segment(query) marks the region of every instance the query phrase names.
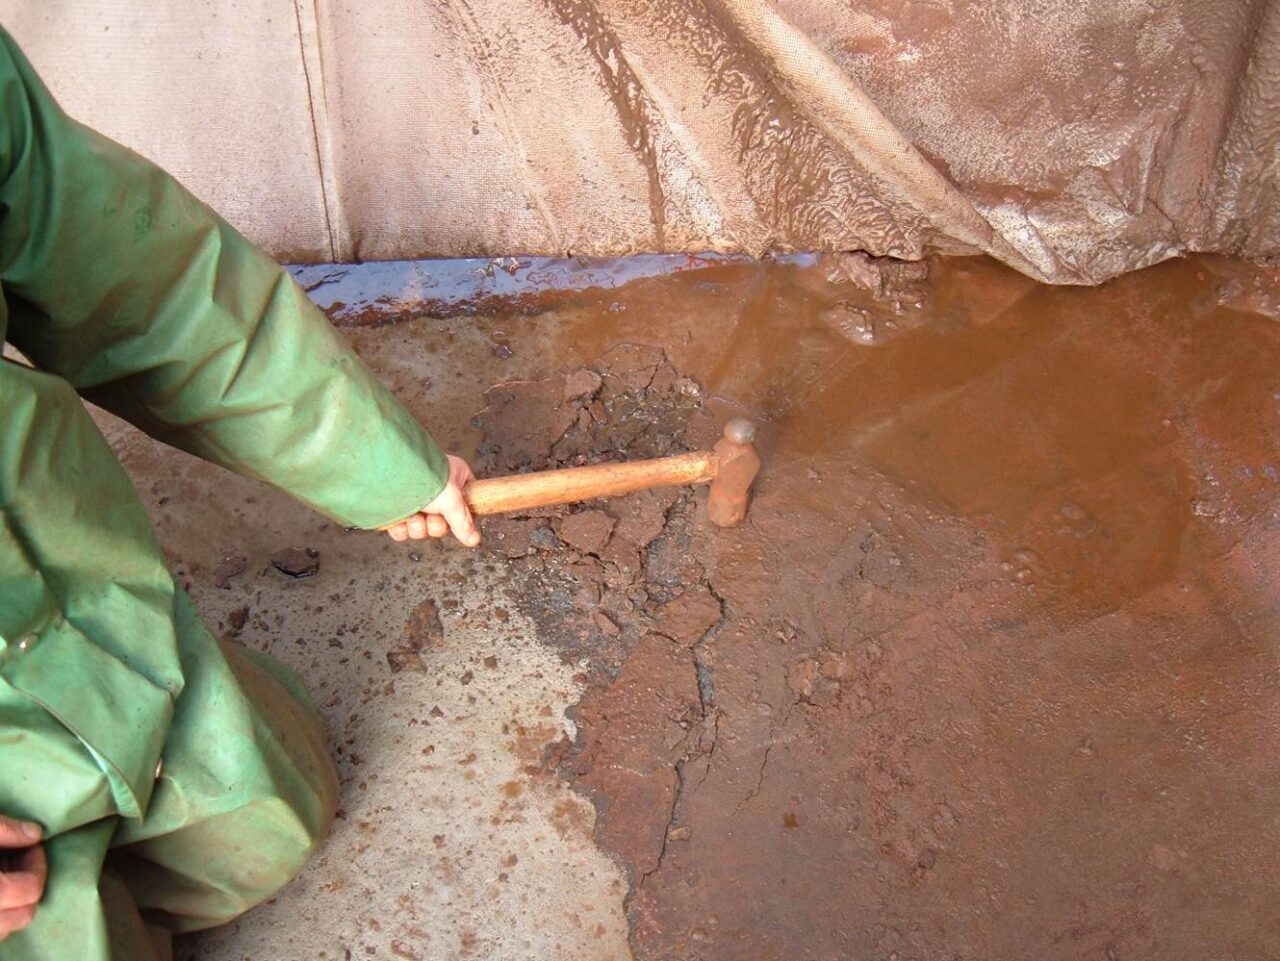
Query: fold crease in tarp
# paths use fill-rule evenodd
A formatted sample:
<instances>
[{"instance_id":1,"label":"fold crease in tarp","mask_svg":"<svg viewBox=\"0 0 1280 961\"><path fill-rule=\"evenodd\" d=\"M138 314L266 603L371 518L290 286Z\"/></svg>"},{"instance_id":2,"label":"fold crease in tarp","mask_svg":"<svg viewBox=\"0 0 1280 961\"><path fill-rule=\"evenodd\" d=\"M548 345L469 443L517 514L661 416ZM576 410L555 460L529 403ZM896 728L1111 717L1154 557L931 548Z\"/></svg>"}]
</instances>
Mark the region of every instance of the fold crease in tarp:
<instances>
[{"instance_id":1,"label":"fold crease in tarp","mask_svg":"<svg viewBox=\"0 0 1280 961\"><path fill-rule=\"evenodd\" d=\"M1280 0L1011 0L998 4L937 0L387 0L361 4L330 0L102 0L0 0L0 15L71 114L161 163L275 257L300 262L533 254L610 256L639 251L859 250L910 259L930 253L987 253L1040 280L1090 284L1192 250L1261 258L1280 255Z\"/></svg>"}]
</instances>

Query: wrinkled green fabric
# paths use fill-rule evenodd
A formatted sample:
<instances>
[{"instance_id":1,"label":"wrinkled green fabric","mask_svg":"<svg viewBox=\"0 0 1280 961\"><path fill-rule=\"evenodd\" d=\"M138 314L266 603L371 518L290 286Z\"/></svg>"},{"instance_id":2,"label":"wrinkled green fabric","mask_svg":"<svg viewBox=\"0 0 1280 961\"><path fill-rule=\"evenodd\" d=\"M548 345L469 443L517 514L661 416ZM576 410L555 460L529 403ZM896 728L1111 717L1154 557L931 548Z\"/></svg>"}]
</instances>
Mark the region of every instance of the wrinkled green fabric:
<instances>
[{"instance_id":1,"label":"wrinkled green fabric","mask_svg":"<svg viewBox=\"0 0 1280 961\"><path fill-rule=\"evenodd\" d=\"M23 695L0 683L1 753L7 775L0 781L0 806L42 821L53 837L45 844L51 870L47 889L32 926L0 943L3 961L151 961L152 939L147 924L177 932L196 930L228 921L274 893L300 869L329 828L337 801L337 782L318 719L295 678L264 655L213 640L182 594L178 597L177 637L186 684L165 742L162 768L143 819L120 818L104 776L93 760L49 713L34 714ZM30 775L9 779L10 769Z\"/></svg>"},{"instance_id":2,"label":"wrinkled green fabric","mask_svg":"<svg viewBox=\"0 0 1280 961\"><path fill-rule=\"evenodd\" d=\"M82 406L78 392L169 443L286 491L344 525L376 527L408 516L435 497L447 476L444 456L423 430L346 347L289 276L158 168L64 116L8 36L0 33L0 330L37 368L0 361L0 813L37 820L46 828L51 866L48 892L30 929L0 943L3 960L143 958L141 917L181 931L219 923L265 897L296 871L327 827L336 789L315 714L296 679L248 651L225 649L210 635L174 582L132 486Z\"/></svg>"}]
</instances>

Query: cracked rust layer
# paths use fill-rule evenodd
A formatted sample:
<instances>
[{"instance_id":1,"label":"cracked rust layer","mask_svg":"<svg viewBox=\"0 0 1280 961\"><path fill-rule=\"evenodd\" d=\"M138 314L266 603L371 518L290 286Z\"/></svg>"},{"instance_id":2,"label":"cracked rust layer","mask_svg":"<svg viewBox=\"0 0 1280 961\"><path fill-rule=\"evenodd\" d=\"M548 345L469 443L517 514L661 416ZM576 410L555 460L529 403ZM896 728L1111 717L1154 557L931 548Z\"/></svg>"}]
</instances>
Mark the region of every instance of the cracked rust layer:
<instances>
[{"instance_id":1,"label":"cracked rust layer","mask_svg":"<svg viewBox=\"0 0 1280 961\"><path fill-rule=\"evenodd\" d=\"M666 348L618 347L581 372L494 387L480 419L488 468L534 468L703 447L727 414L706 392L747 403L766 423L759 442L765 464L746 524L730 531L708 526L702 494L669 490L495 523L490 542L527 569L528 603L544 640L586 663L589 689L574 711L578 737L550 757L597 804L597 841L629 870L631 945L637 959L1033 958L1266 958L1280 938L1273 912L1280 769L1273 743L1280 590L1280 285L1273 271L1204 258L1134 274L1095 291L1053 291L981 261L945 261L906 291L850 282L863 264L733 266L640 287L620 299L632 312L613 321L608 299L554 336L581 353L642 335Z\"/></svg>"}]
</instances>

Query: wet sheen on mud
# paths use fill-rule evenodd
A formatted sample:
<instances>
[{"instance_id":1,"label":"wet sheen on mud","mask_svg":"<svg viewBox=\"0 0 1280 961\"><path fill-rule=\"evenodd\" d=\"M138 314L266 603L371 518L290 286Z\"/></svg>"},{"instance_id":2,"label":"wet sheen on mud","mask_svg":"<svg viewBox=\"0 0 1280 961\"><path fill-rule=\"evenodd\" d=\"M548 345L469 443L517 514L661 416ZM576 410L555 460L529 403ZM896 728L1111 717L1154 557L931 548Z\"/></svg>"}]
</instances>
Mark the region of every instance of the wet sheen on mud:
<instances>
[{"instance_id":1,"label":"wet sheen on mud","mask_svg":"<svg viewBox=\"0 0 1280 961\"><path fill-rule=\"evenodd\" d=\"M1093 289L1039 285L982 258L935 261L930 281L909 292L924 299L917 307L828 282L823 267L736 265L667 278L626 306L627 321L590 316L549 335L549 350L590 357L626 338L666 347L681 370L721 397L761 416L775 466L765 484L794 483L807 508L837 523L845 508L808 477L780 477L776 465L837 458L851 470L878 470L902 483L922 503L966 521L998 541L1021 586L1088 614L1114 606L1233 541L1253 515L1273 513L1280 484L1277 347L1280 342L1280 282L1261 269L1206 258L1163 265ZM691 316L699 300L737 300L713 331ZM674 315L674 329L664 330L663 319Z\"/></svg>"},{"instance_id":2,"label":"wet sheen on mud","mask_svg":"<svg viewBox=\"0 0 1280 961\"><path fill-rule=\"evenodd\" d=\"M421 349L451 352L489 381L533 379L591 364L627 342L661 348L677 375L702 385L706 409L687 442L706 444L723 418L742 411L760 419L763 469L747 524L726 532L708 526L703 505L670 514L700 580L684 590L723 605L685 644L662 632L681 587L636 592L633 616L608 611L597 644L618 652L578 708L578 738L564 770L598 801L597 840L631 871L632 948L638 958L1265 958L1280 940L1272 903L1280 878L1277 658L1280 647L1280 286L1277 271L1208 257L1171 262L1092 288L1045 287L985 259L938 260L926 279L910 268L884 270L857 257L816 261L716 263L600 289L520 293L518 310L412 322ZM594 548L559 570L551 560L566 546L551 536L504 560L571 579L588 567L610 584L608 548ZM622 503L587 505L603 537L623 515ZM547 642L582 651L556 637L556 618L541 619ZM484 438L457 430L448 438L464 451ZM352 334L356 345L375 351L376 329ZM551 418L531 404L519 416Z\"/></svg>"}]
</instances>

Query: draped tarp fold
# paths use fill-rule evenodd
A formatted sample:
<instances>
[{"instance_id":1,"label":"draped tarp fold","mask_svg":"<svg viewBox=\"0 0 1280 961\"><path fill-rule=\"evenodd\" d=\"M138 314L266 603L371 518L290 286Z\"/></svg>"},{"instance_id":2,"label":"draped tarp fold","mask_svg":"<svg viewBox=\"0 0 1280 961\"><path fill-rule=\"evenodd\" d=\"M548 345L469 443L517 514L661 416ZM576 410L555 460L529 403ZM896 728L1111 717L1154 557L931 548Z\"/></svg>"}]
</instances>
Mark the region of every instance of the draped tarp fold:
<instances>
[{"instance_id":1,"label":"draped tarp fold","mask_svg":"<svg viewBox=\"0 0 1280 961\"><path fill-rule=\"evenodd\" d=\"M70 113L164 165L275 257L302 262L514 254L616 255L635 251L857 250L914 259L930 251L991 254L1031 276L1057 283L1091 283L1186 252L1204 250L1262 258L1280 255L1280 2L1249 0L1008 0L1004 3L892 0L327 0L0 0L0 14Z\"/></svg>"}]
</instances>

